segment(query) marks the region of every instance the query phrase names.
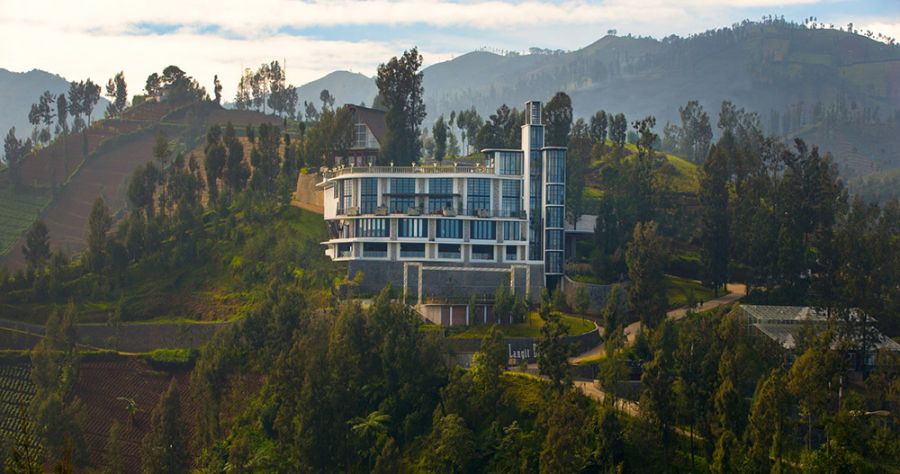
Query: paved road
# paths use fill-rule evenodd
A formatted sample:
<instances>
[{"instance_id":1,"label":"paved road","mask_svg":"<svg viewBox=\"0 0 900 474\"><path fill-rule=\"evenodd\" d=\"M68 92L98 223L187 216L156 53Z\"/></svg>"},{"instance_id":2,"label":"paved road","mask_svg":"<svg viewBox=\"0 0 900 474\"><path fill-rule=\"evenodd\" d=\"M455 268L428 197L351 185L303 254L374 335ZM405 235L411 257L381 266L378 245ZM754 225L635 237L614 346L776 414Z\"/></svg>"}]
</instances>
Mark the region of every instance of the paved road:
<instances>
[{"instance_id":1,"label":"paved road","mask_svg":"<svg viewBox=\"0 0 900 474\"><path fill-rule=\"evenodd\" d=\"M721 306L733 303L746 295L746 285L734 283L730 283L726 286L728 293L720 297L705 302L698 308L691 308L683 307L666 312L668 320L678 320L687 315L689 309L693 311L706 311L714 309ZM569 359L570 364L577 364L583 361L595 359L600 356L604 355L604 350L602 342L590 350L575 357ZM626 326L624 330L629 343L633 342L641 325L639 321Z\"/></svg>"}]
</instances>

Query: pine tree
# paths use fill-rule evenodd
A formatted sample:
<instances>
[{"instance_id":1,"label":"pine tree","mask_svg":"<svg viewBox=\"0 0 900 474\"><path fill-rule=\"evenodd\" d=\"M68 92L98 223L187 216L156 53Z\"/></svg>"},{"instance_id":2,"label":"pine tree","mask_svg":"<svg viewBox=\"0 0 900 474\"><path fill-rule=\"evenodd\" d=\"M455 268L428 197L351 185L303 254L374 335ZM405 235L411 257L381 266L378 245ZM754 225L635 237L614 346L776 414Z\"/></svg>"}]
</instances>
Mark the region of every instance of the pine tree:
<instances>
[{"instance_id":1,"label":"pine tree","mask_svg":"<svg viewBox=\"0 0 900 474\"><path fill-rule=\"evenodd\" d=\"M663 238L657 234L657 224L651 221L643 224L639 222L635 227L632 241L628 244L626 254L626 262L628 267L629 283L627 288L629 304L632 311L638 315L644 327L653 329L665 316L667 302L663 270L665 266L667 247Z\"/></svg>"},{"instance_id":2,"label":"pine tree","mask_svg":"<svg viewBox=\"0 0 900 474\"><path fill-rule=\"evenodd\" d=\"M702 259L706 281L715 289L715 295L727 282L730 241L729 237L728 180L728 159L726 155L726 146L713 146L707 159L703 164L698 195L702 207L701 220L701 231ZM726 135L721 141L730 140Z\"/></svg>"},{"instance_id":3,"label":"pine tree","mask_svg":"<svg viewBox=\"0 0 900 474\"><path fill-rule=\"evenodd\" d=\"M177 382L173 379L168 388L162 395L158 404L151 415L150 429L143 441L143 456L144 472L152 474L179 474L189 472L190 464L187 442L187 435L181 415L181 410Z\"/></svg>"},{"instance_id":4,"label":"pine tree","mask_svg":"<svg viewBox=\"0 0 900 474\"><path fill-rule=\"evenodd\" d=\"M26 235L25 244L22 249L24 255L29 268L37 269L43 266L46 262L50 255L49 233L47 227L42 220L38 220L32 226Z\"/></svg>"}]
</instances>

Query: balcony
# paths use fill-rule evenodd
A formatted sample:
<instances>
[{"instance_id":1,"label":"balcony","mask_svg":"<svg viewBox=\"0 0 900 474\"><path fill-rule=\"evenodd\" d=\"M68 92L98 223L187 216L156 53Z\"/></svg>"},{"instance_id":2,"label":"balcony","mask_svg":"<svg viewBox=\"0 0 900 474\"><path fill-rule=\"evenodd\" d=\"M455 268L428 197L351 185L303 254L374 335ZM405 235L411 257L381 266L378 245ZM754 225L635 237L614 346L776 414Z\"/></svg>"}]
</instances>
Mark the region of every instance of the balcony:
<instances>
[{"instance_id":1,"label":"balcony","mask_svg":"<svg viewBox=\"0 0 900 474\"><path fill-rule=\"evenodd\" d=\"M523 220L527 219L527 212L523 210L491 209L458 207L456 208L446 208L426 213L424 207L411 207L401 210L392 210L386 206L379 206L370 213L363 212L359 207L339 208L335 211L338 216L356 217L365 216L385 217L392 216L405 216L418 217L422 216L443 217L474 217L482 219L489 218L510 218Z\"/></svg>"},{"instance_id":2,"label":"balcony","mask_svg":"<svg viewBox=\"0 0 900 474\"><path fill-rule=\"evenodd\" d=\"M324 172L323 176L325 180L353 174L435 174L464 173L481 174L495 174L495 167L484 165L466 166L436 165L434 166L348 166L330 169Z\"/></svg>"}]
</instances>

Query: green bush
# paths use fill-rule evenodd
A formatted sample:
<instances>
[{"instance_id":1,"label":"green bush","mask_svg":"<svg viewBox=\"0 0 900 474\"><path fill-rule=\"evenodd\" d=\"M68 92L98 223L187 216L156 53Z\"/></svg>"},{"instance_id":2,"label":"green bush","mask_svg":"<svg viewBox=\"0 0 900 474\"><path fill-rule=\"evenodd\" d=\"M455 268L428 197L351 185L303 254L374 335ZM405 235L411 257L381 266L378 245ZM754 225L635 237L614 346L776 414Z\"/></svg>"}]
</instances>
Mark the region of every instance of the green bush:
<instances>
[{"instance_id":1,"label":"green bush","mask_svg":"<svg viewBox=\"0 0 900 474\"><path fill-rule=\"evenodd\" d=\"M192 365L196 358L197 352L191 349L157 349L145 355L147 361L153 365L170 366L177 366Z\"/></svg>"}]
</instances>

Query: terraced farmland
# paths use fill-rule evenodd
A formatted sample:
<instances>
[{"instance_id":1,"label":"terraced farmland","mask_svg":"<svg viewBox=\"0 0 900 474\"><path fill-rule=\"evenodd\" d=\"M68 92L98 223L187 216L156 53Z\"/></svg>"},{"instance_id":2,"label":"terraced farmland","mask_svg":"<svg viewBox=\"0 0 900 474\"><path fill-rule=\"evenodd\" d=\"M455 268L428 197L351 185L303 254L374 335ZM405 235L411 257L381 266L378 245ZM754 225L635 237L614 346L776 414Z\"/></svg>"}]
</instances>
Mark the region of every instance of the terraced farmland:
<instances>
[{"instance_id":1,"label":"terraced farmland","mask_svg":"<svg viewBox=\"0 0 900 474\"><path fill-rule=\"evenodd\" d=\"M31 448L39 448L33 436L32 423L28 422L28 426L24 425L26 421L25 412L35 393L35 388L31 381L30 374L30 367L25 363L1 363L0 368L0 439L13 439L19 442L25 441ZM33 449L32 453L37 454L37 449Z\"/></svg>"},{"instance_id":2,"label":"terraced farmland","mask_svg":"<svg viewBox=\"0 0 900 474\"><path fill-rule=\"evenodd\" d=\"M44 189L24 189L17 191L9 187L0 188L0 253L4 252L14 244L20 235L24 233L38 217L51 198L51 191Z\"/></svg>"}]
</instances>

